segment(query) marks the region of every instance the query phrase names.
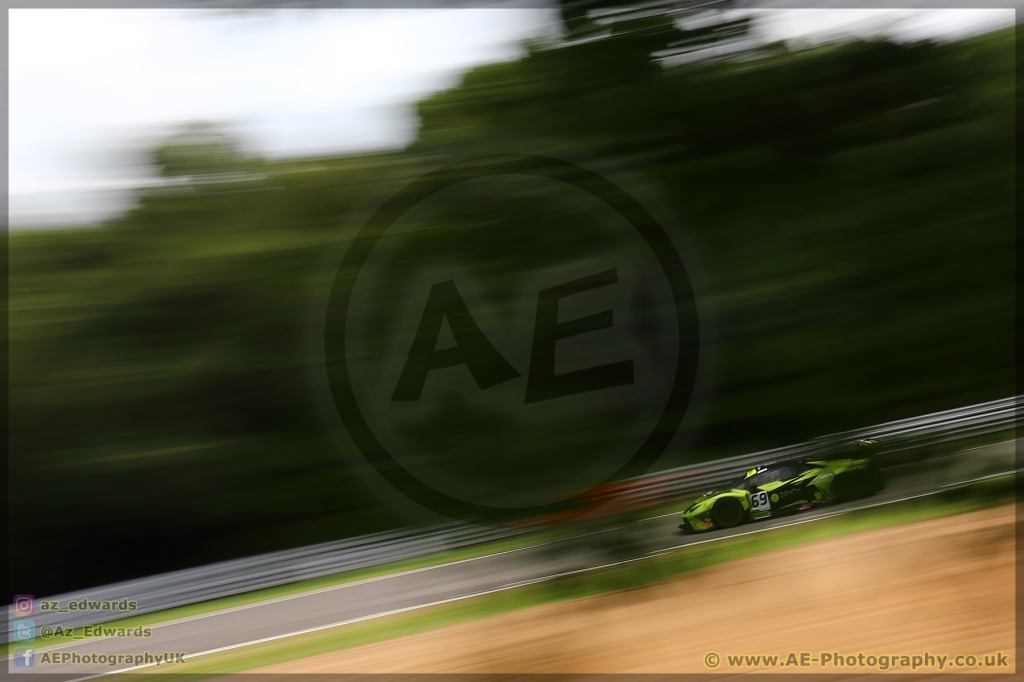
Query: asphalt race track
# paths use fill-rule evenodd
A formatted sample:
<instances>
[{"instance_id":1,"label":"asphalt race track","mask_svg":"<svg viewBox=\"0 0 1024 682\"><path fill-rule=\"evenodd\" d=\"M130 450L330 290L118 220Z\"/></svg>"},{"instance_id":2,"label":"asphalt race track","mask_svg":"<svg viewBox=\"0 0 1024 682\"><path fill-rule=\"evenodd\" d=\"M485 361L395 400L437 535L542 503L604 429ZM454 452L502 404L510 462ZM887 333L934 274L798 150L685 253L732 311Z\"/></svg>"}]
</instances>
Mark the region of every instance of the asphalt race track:
<instances>
[{"instance_id":1,"label":"asphalt race track","mask_svg":"<svg viewBox=\"0 0 1024 682\"><path fill-rule=\"evenodd\" d=\"M830 506L791 516L695 535L683 535L678 531L679 513L644 520L600 532L403 573L393 574L153 625L151 638L95 638L36 649L35 656L48 651L88 654L186 652L188 659L346 624L499 591L567 574L630 561L688 544L714 542L732 536L764 532L773 528L804 523L858 509L935 493L950 487L1014 471L1014 441L882 471L888 489L863 500ZM43 675L49 680L67 682L133 669L133 665L37 665L31 668L16 668L8 657L8 672L15 675Z\"/></svg>"}]
</instances>

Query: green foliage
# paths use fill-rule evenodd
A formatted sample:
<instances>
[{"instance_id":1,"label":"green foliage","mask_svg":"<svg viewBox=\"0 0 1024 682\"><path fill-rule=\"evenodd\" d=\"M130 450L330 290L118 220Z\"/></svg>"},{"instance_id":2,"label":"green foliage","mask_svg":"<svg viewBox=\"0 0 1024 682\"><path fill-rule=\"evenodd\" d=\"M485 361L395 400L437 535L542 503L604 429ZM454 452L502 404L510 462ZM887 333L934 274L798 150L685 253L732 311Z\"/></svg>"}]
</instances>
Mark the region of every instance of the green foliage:
<instances>
[{"instance_id":1,"label":"green foliage","mask_svg":"<svg viewBox=\"0 0 1024 682\"><path fill-rule=\"evenodd\" d=\"M152 161L164 177L186 176L195 180L227 176L253 169L259 165L259 159L246 155L240 148L237 140L214 124L201 122L186 125L178 132L170 137L152 153Z\"/></svg>"},{"instance_id":2,"label":"green foliage","mask_svg":"<svg viewBox=\"0 0 1024 682\"><path fill-rule=\"evenodd\" d=\"M325 416L313 339L332 278L331 261L372 198L382 198L434 162L429 155L476 140L528 138L587 148L619 159L656 186L686 227L676 238L696 249L714 319L712 394L687 450L670 448L661 467L783 444L839 430L1013 394L1014 43L1012 29L955 43L902 45L862 40L789 53L779 46L740 59L665 68L649 60L651 34L638 30L567 46L533 47L523 60L473 69L457 87L420 102L421 135L404 153L270 163L246 156L230 138L212 128L191 128L156 151L154 161L175 184L141 193L131 212L95 229L15 233L10 236L10 371L12 580L18 591L42 594L256 552L393 527L413 520L367 486L362 458L341 456Z\"/></svg>"},{"instance_id":3,"label":"green foliage","mask_svg":"<svg viewBox=\"0 0 1024 682\"><path fill-rule=\"evenodd\" d=\"M707 446L744 439L748 446L769 446L827 431L1012 393L1013 207L1012 104L1008 88L1013 76L1011 31L951 44L857 41L760 59L669 69L641 79L606 62L611 73L591 71L591 50L627 55L632 36L533 53L521 62L486 67L467 74L461 86L421 102L421 146L442 146L462 137L483 135L556 139L569 148L573 142L623 156L657 183L685 221L705 264L721 331L715 400L700 429Z\"/></svg>"}]
</instances>

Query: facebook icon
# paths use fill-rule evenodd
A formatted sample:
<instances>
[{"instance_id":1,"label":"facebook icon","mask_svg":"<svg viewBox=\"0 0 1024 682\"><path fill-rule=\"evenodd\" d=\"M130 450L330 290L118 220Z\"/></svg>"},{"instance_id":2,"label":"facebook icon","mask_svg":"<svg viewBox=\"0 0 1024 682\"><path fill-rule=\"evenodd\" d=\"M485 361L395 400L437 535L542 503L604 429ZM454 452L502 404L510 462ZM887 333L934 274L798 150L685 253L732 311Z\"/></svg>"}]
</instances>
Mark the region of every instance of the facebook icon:
<instances>
[{"instance_id":1,"label":"facebook icon","mask_svg":"<svg viewBox=\"0 0 1024 682\"><path fill-rule=\"evenodd\" d=\"M20 668L30 668L34 667L34 649L29 647L16 647L14 651L14 666Z\"/></svg>"}]
</instances>

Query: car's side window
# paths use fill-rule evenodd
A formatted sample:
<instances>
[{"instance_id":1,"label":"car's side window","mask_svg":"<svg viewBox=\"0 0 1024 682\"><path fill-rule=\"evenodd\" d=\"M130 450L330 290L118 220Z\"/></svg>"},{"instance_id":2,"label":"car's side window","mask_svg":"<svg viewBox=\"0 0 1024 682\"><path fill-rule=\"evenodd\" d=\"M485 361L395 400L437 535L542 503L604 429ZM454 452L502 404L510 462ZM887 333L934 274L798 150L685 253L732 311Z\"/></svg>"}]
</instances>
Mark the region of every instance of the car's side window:
<instances>
[{"instance_id":1,"label":"car's side window","mask_svg":"<svg viewBox=\"0 0 1024 682\"><path fill-rule=\"evenodd\" d=\"M750 477L744 482L743 486L747 491L752 491L759 486L767 482L766 476L771 472L763 472Z\"/></svg>"},{"instance_id":2,"label":"car's side window","mask_svg":"<svg viewBox=\"0 0 1024 682\"><path fill-rule=\"evenodd\" d=\"M787 466L766 471L755 475L747 479L744 486L749 492L758 487L775 481L788 479L793 477L793 472L791 468Z\"/></svg>"},{"instance_id":3,"label":"car's side window","mask_svg":"<svg viewBox=\"0 0 1024 682\"><path fill-rule=\"evenodd\" d=\"M771 473L776 474L769 480L773 481L782 480L786 480L794 477L795 474L792 468L787 466L788 467L783 467Z\"/></svg>"}]
</instances>

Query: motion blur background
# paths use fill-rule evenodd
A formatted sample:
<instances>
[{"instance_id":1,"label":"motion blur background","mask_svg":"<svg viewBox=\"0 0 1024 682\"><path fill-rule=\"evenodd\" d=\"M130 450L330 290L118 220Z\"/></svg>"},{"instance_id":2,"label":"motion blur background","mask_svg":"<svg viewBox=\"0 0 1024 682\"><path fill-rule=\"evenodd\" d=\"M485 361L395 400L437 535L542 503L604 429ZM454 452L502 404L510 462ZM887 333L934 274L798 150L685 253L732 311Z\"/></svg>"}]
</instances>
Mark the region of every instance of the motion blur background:
<instances>
[{"instance_id":1,"label":"motion blur background","mask_svg":"<svg viewBox=\"0 0 1024 682\"><path fill-rule=\"evenodd\" d=\"M512 9L352 10L12 10L10 14L10 398L11 582L16 592L46 595L177 568L428 521L432 516L389 502L364 462L329 433L313 388L317 304L334 277L324 254L348 240L363 205L432 167L454 146L521 138L558 140L625 163L671 203L699 260L715 322L713 377L700 418L656 464L663 468L797 442L818 435L1014 395L1014 15L1012 10L752 10L714 3L665 3L636 12L616 3Z\"/></svg>"}]
</instances>

